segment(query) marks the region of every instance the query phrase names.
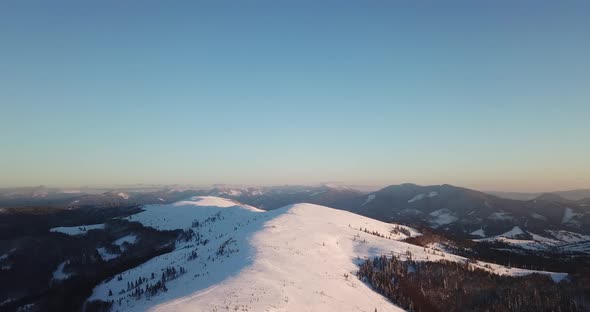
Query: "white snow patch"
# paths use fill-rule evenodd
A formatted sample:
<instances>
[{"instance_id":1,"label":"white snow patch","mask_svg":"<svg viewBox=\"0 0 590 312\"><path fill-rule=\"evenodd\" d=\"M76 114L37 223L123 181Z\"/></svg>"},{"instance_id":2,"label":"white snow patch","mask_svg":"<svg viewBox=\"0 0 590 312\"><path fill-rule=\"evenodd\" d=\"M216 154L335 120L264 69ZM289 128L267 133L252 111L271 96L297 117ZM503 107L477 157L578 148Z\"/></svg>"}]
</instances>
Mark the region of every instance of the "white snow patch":
<instances>
[{"instance_id":1,"label":"white snow patch","mask_svg":"<svg viewBox=\"0 0 590 312\"><path fill-rule=\"evenodd\" d=\"M574 217L582 215L583 214L575 213L574 214L573 209L568 207L569 208L565 208L564 213L561 224L569 223L574 222L576 222L572 220Z\"/></svg>"},{"instance_id":2,"label":"white snow patch","mask_svg":"<svg viewBox=\"0 0 590 312\"><path fill-rule=\"evenodd\" d=\"M440 209L428 214L433 217L435 218L430 221L430 223L436 226L440 226L449 224L454 222L458 220L458 218L452 214L449 210L445 209Z\"/></svg>"},{"instance_id":3,"label":"white snow patch","mask_svg":"<svg viewBox=\"0 0 590 312\"><path fill-rule=\"evenodd\" d=\"M104 247L100 247L95 249L97 250L97 251L101 257L104 261L108 261L114 259L115 259L121 255L115 253L111 253Z\"/></svg>"},{"instance_id":4,"label":"white snow patch","mask_svg":"<svg viewBox=\"0 0 590 312\"><path fill-rule=\"evenodd\" d=\"M368 196L366 200L361 206L363 206L367 204L376 198L376 194L372 194L368 195Z\"/></svg>"},{"instance_id":5,"label":"white snow patch","mask_svg":"<svg viewBox=\"0 0 590 312\"><path fill-rule=\"evenodd\" d=\"M532 217L539 220L543 220L546 221L547 219L548 218L540 214L536 213L532 213L531 216Z\"/></svg>"},{"instance_id":6,"label":"white snow patch","mask_svg":"<svg viewBox=\"0 0 590 312\"><path fill-rule=\"evenodd\" d=\"M181 201L166 205L147 205L143 207L144 211L126 218L131 221L139 222L146 226L152 227L159 230L165 230L186 229L191 228L192 221L205 218L211 215L213 211L218 212L222 208L227 208L233 210L243 210L243 214L249 212L262 212L263 210L250 206L244 205L240 205L229 199L207 196L197 196L184 201ZM228 227L227 231L231 230Z\"/></svg>"},{"instance_id":7,"label":"white snow patch","mask_svg":"<svg viewBox=\"0 0 590 312\"><path fill-rule=\"evenodd\" d=\"M566 273L552 273L554 274L550 274L550 276L555 283L559 283L560 282L568 277L568 274Z\"/></svg>"},{"instance_id":8,"label":"white snow patch","mask_svg":"<svg viewBox=\"0 0 590 312\"><path fill-rule=\"evenodd\" d=\"M164 202L165 200L161 198L158 198L158 200Z\"/></svg>"},{"instance_id":9,"label":"white snow patch","mask_svg":"<svg viewBox=\"0 0 590 312\"><path fill-rule=\"evenodd\" d=\"M83 235L87 233L88 231L93 230L104 229L105 225L103 224L95 224L93 225L84 225L69 227L60 227L52 228L51 227L50 232L56 232L65 234L70 235Z\"/></svg>"},{"instance_id":10,"label":"white snow patch","mask_svg":"<svg viewBox=\"0 0 590 312\"><path fill-rule=\"evenodd\" d=\"M9 255L16 251L16 248L13 248L6 253L0 256L0 261L2 261L8 259ZM8 265L6 265L1 268L3 269L10 269L10 266Z\"/></svg>"},{"instance_id":11,"label":"white snow patch","mask_svg":"<svg viewBox=\"0 0 590 312\"><path fill-rule=\"evenodd\" d=\"M485 231L481 228L479 229L474 231L470 233L470 235L479 236L481 237L485 237L486 236Z\"/></svg>"},{"instance_id":12,"label":"white snow patch","mask_svg":"<svg viewBox=\"0 0 590 312\"><path fill-rule=\"evenodd\" d=\"M130 197L131 196L125 193L121 192L116 195L126 200L128 200Z\"/></svg>"},{"instance_id":13,"label":"white snow patch","mask_svg":"<svg viewBox=\"0 0 590 312\"><path fill-rule=\"evenodd\" d=\"M524 234L524 230L523 232L518 226L514 226L512 229L502 234L482 239L477 239L473 241L491 241L498 240L507 241L507 239L510 239L520 235Z\"/></svg>"},{"instance_id":14,"label":"white snow patch","mask_svg":"<svg viewBox=\"0 0 590 312\"><path fill-rule=\"evenodd\" d=\"M494 213L493 213L487 217L488 219L497 220L511 220L514 218L505 212L496 212Z\"/></svg>"},{"instance_id":15,"label":"white snow patch","mask_svg":"<svg viewBox=\"0 0 590 312\"><path fill-rule=\"evenodd\" d=\"M82 192L79 190L64 190L60 192L63 194L77 194Z\"/></svg>"},{"instance_id":16,"label":"white snow patch","mask_svg":"<svg viewBox=\"0 0 590 312\"><path fill-rule=\"evenodd\" d=\"M504 233L500 235L501 237L512 238L525 233L525 232L520 229L520 227L516 226L511 229L511 230Z\"/></svg>"},{"instance_id":17,"label":"white snow patch","mask_svg":"<svg viewBox=\"0 0 590 312\"><path fill-rule=\"evenodd\" d=\"M64 280L72 276L72 275L73 274L64 272L64 269L65 265L69 264L69 261L65 261L61 263L60 263L56 269L53 273L53 280L59 281L60 280Z\"/></svg>"},{"instance_id":18,"label":"white snow patch","mask_svg":"<svg viewBox=\"0 0 590 312\"><path fill-rule=\"evenodd\" d=\"M126 248L125 245L130 244L128 245L132 245L136 243L138 238L137 237L136 235L132 234L125 236L114 241L114 244L118 246L119 246L124 252Z\"/></svg>"},{"instance_id":19,"label":"white snow patch","mask_svg":"<svg viewBox=\"0 0 590 312\"><path fill-rule=\"evenodd\" d=\"M552 247L557 246L563 243L558 240L553 239L549 238L533 233L529 233L532 237L532 239L516 239L515 237L525 233L520 227L516 226L512 229L502 234L496 236L480 239L476 239L473 241L497 241L501 242L517 247L524 249L531 250L545 250Z\"/></svg>"},{"instance_id":20,"label":"white snow patch","mask_svg":"<svg viewBox=\"0 0 590 312\"><path fill-rule=\"evenodd\" d=\"M232 189L228 191L225 193L232 196L238 196L242 195L242 192L239 190Z\"/></svg>"},{"instance_id":21,"label":"white snow patch","mask_svg":"<svg viewBox=\"0 0 590 312\"><path fill-rule=\"evenodd\" d=\"M439 192L433 191L432 192L419 194L408 200L408 203L412 203L423 199L428 197L428 198L437 196Z\"/></svg>"},{"instance_id":22,"label":"white snow patch","mask_svg":"<svg viewBox=\"0 0 590 312\"><path fill-rule=\"evenodd\" d=\"M311 197L319 195L328 192L324 190L325 191L321 191L315 192L309 195Z\"/></svg>"},{"instance_id":23,"label":"white snow patch","mask_svg":"<svg viewBox=\"0 0 590 312\"><path fill-rule=\"evenodd\" d=\"M578 233L566 231L561 231L549 230L548 232L558 240L568 243L578 243L588 241L590 241L590 236Z\"/></svg>"}]
</instances>

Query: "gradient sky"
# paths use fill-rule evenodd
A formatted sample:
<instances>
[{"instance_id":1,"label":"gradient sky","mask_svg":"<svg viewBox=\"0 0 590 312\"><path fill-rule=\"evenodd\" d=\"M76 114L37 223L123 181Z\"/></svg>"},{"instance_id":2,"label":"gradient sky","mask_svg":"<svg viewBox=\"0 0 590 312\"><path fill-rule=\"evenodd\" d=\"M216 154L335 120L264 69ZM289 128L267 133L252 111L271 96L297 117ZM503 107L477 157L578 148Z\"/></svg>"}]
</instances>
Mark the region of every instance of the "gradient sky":
<instances>
[{"instance_id":1,"label":"gradient sky","mask_svg":"<svg viewBox=\"0 0 590 312\"><path fill-rule=\"evenodd\" d=\"M446 183L490 190L534 191L590 187L590 1L150 1L0 1L0 186L156 183L222 183L287 184L338 181L351 184Z\"/></svg>"}]
</instances>

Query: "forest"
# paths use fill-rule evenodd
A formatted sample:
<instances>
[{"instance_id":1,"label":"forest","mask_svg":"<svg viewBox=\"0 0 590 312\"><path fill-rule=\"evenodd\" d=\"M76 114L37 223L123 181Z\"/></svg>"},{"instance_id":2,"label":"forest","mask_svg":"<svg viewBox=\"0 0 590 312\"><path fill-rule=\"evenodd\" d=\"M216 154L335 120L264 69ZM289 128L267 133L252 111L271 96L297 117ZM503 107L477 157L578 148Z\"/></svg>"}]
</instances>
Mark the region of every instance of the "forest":
<instances>
[{"instance_id":1,"label":"forest","mask_svg":"<svg viewBox=\"0 0 590 312\"><path fill-rule=\"evenodd\" d=\"M462 263L443 260L435 262L420 262L412 260L410 254L407 260L391 255L385 255L366 260L361 264L357 274L358 278L395 303L405 309L416 312L439 311L451 312L460 311L520 311L527 312L550 311L572 312L577 311L590 311L590 278L586 275L571 276L559 282L555 282L548 275L536 274L516 277L512 276L501 276L480 268L474 267L469 259Z\"/></svg>"}]
</instances>

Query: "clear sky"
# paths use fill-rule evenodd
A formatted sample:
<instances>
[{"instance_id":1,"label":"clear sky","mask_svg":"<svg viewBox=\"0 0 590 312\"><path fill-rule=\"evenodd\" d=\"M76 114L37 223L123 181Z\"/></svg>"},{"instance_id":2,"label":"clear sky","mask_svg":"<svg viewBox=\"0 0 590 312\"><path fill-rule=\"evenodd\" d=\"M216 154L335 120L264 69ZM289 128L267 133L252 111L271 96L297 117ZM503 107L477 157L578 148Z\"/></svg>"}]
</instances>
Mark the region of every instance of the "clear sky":
<instances>
[{"instance_id":1,"label":"clear sky","mask_svg":"<svg viewBox=\"0 0 590 312\"><path fill-rule=\"evenodd\" d=\"M354 184L445 183L490 190L532 191L590 187L590 2L586 1L244 1L4 1L0 1L0 186L159 183L198 183L287 184L335 181Z\"/></svg>"}]
</instances>

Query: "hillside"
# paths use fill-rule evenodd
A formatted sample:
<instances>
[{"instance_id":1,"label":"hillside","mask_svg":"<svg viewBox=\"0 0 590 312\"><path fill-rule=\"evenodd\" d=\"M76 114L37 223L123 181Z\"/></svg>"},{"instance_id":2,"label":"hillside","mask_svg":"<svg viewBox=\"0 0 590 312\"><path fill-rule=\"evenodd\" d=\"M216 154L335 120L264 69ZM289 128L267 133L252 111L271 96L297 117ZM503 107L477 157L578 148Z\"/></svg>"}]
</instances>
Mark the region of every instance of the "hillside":
<instances>
[{"instance_id":1,"label":"hillside","mask_svg":"<svg viewBox=\"0 0 590 312\"><path fill-rule=\"evenodd\" d=\"M415 230L377 221L348 212L311 204L295 204L267 212L226 199L211 197L194 197L188 200L166 205L145 206L144 211L126 218L159 230L181 229L185 231L172 252L156 257L97 286L89 300L113 301L112 311L234 311L351 311L400 311L401 309L375 292L367 285L353 276L365 258L386 254L409 256L418 261L432 260L466 261L462 257L405 243L399 240L419 235ZM523 275L535 272L475 262L478 267L500 274ZM565 274L543 272L557 281L564 278Z\"/></svg>"},{"instance_id":2,"label":"hillside","mask_svg":"<svg viewBox=\"0 0 590 312\"><path fill-rule=\"evenodd\" d=\"M474 190L448 185L421 186L413 184L403 184L390 186L357 199L355 203L356 208L350 210L356 213L383 221L399 222L429 227L466 238L477 236L491 236L500 234L510 230L515 226L543 235L549 230L556 231L569 231L587 234L590 228L590 208L584 201L572 201L561 197L555 194L544 194L532 200L526 201L507 199Z\"/></svg>"},{"instance_id":3,"label":"hillside","mask_svg":"<svg viewBox=\"0 0 590 312\"><path fill-rule=\"evenodd\" d=\"M240 188L220 187L215 188L209 191L206 195L228 198L266 210L271 210L283 207L291 204L304 202L341 209L346 209L365 193L352 188L329 185L312 186L298 185L293 186L280 186Z\"/></svg>"}]
</instances>

